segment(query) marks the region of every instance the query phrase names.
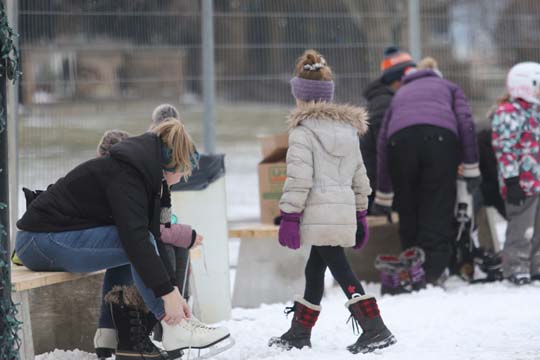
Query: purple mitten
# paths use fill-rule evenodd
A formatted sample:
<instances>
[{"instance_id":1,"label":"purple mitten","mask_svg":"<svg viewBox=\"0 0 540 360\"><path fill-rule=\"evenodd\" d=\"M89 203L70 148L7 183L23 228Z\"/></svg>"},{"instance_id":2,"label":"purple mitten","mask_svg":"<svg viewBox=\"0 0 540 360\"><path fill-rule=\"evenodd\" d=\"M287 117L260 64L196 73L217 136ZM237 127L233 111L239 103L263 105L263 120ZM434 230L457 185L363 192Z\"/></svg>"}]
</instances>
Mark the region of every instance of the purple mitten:
<instances>
[{"instance_id":1,"label":"purple mitten","mask_svg":"<svg viewBox=\"0 0 540 360\"><path fill-rule=\"evenodd\" d=\"M300 233L299 229L300 221L302 215L299 213L286 213L281 210L281 220L279 230L279 243L283 246L288 247L292 249L298 249L300 246Z\"/></svg>"},{"instance_id":2,"label":"purple mitten","mask_svg":"<svg viewBox=\"0 0 540 360\"><path fill-rule=\"evenodd\" d=\"M367 244L369 237L369 231L366 218L367 214L367 209L362 211L356 211L357 226L356 237L356 242L353 248L356 250L360 250Z\"/></svg>"}]
</instances>

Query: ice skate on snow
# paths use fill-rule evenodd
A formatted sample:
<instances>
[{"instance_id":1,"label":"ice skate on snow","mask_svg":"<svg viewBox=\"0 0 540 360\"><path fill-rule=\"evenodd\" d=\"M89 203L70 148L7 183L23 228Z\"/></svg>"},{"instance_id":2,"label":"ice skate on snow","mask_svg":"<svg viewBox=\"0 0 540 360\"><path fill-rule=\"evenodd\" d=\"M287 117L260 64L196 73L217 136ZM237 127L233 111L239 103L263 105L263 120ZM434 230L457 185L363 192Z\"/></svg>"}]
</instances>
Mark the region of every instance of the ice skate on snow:
<instances>
[{"instance_id":1,"label":"ice skate on snow","mask_svg":"<svg viewBox=\"0 0 540 360\"><path fill-rule=\"evenodd\" d=\"M406 264L397 256L391 255L378 255L375 260L375 268L380 271L381 289L381 294L397 295L398 294L409 293L412 291L411 280Z\"/></svg>"},{"instance_id":2,"label":"ice skate on snow","mask_svg":"<svg viewBox=\"0 0 540 360\"><path fill-rule=\"evenodd\" d=\"M485 274L485 278L477 278L475 275L475 279L470 282L472 283L483 283L488 282L501 281L503 278L502 261L502 257L501 253L496 253L492 251L485 250L481 247L479 247L474 250L474 261L475 265L479 268L481 272Z\"/></svg>"},{"instance_id":3,"label":"ice skate on snow","mask_svg":"<svg viewBox=\"0 0 540 360\"><path fill-rule=\"evenodd\" d=\"M520 286L527 285L531 283L531 279L529 274L525 273L519 273L517 274L513 274L508 277L508 280L515 285Z\"/></svg>"},{"instance_id":4,"label":"ice skate on snow","mask_svg":"<svg viewBox=\"0 0 540 360\"><path fill-rule=\"evenodd\" d=\"M285 308L285 314L289 314L294 311L294 316L291 322L291 326L289 330L279 337L272 337L269 341L268 346L273 347L279 347L285 350L290 350L294 348L302 349L304 346L311 347L310 336L311 338L311 331L317 320L321 310L320 306L312 304L300 297L297 297L294 302L294 306Z\"/></svg>"},{"instance_id":5,"label":"ice skate on snow","mask_svg":"<svg viewBox=\"0 0 540 360\"><path fill-rule=\"evenodd\" d=\"M169 325L162 321L163 332L162 345L169 355L170 358L176 358L182 355L185 350L197 350L198 354L196 357L190 357L191 360L202 359L207 359L216 355L229 349L235 344L234 340L230 337L230 333L226 327L209 327L192 316L191 318L182 320L179 325Z\"/></svg>"},{"instance_id":6,"label":"ice skate on snow","mask_svg":"<svg viewBox=\"0 0 540 360\"><path fill-rule=\"evenodd\" d=\"M115 352L116 360L148 360L171 359L168 355L158 349L150 339L149 335L152 329L157 322L154 316L147 308L135 287L131 286L127 287L114 287L105 297L105 301L109 304L113 320L117 334L117 344Z\"/></svg>"},{"instance_id":7,"label":"ice skate on snow","mask_svg":"<svg viewBox=\"0 0 540 360\"><path fill-rule=\"evenodd\" d=\"M358 332L358 325L362 329L362 333L355 343L346 348L353 354L362 353L367 353L393 345L398 341L385 325L380 315L380 312L375 297L371 295L355 296L345 304L351 313L349 320L352 320L353 332Z\"/></svg>"}]
</instances>

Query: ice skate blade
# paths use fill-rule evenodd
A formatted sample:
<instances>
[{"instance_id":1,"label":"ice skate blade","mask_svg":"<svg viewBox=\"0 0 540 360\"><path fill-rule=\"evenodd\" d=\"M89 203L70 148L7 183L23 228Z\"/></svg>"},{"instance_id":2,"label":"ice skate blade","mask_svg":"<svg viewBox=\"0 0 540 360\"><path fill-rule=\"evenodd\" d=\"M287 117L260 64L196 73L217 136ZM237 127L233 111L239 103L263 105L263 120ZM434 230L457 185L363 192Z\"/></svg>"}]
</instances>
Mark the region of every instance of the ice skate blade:
<instances>
[{"instance_id":1,"label":"ice skate blade","mask_svg":"<svg viewBox=\"0 0 540 360\"><path fill-rule=\"evenodd\" d=\"M392 335L387 338L378 342L373 343L360 347L356 346L356 344L351 345L347 347L347 350L354 354L363 353L363 354L368 353L394 345L397 341L397 340L394 335Z\"/></svg>"},{"instance_id":2,"label":"ice skate blade","mask_svg":"<svg viewBox=\"0 0 540 360\"><path fill-rule=\"evenodd\" d=\"M190 357L190 359L195 360L202 360L209 359L231 348L235 345L235 340L228 334L220 339L219 339L214 342L203 347L183 347L178 349L167 351L170 359L175 359L180 358L183 354L185 350L198 350L200 354L200 350L208 349L209 351L208 353L194 357ZM226 340L228 340L228 342L222 346L214 347L216 345Z\"/></svg>"}]
</instances>

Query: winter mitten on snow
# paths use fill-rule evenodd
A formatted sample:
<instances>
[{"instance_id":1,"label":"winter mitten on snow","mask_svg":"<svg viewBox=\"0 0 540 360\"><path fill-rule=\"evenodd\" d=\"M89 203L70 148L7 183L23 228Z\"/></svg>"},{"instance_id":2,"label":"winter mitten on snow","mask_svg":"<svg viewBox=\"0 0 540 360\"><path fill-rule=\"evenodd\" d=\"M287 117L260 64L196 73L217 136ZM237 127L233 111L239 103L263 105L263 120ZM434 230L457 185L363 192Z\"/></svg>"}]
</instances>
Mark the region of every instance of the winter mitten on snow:
<instances>
[{"instance_id":1,"label":"winter mitten on snow","mask_svg":"<svg viewBox=\"0 0 540 360\"><path fill-rule=\"evenodd\" d=\"M526 199L526 195L522 188L520 184L519 177L513 177L511 178L505 179L505 183L507 187L506 198L507 202L512 205L521 206Z\"/></svg>"},{"instance_id":2,"label":"winter mitten on snow","mask_svg":"<svg viewBox=\"0 0 540 360\"><path fill-rule=\"evenodd\" d=\"M286 213L281 210L281 220L279 230L279 243L283 246L288 247L292 249L298 249L300 246L300 220L302 215L299 213Z\"/></svg>"},{"instance_id":3,"label":"winter mitten on snow","mask_svg":"<svg viewBox=\"0 0 540 360\"><path fill-rule=\"evenodd\" d=\"M425 261L425 252L419 247L412 247L405 250L401 253L399 257L402 263L407 267L412 287L415 291L423 289L426 287L426 283L425 272L423 268L423 264Z\"/></svg>"},{"instance_id":4,"label":"winter mitten on snow","mask_svg":"<svg viewBox=\"0 0 540 360\"><path fill-rule=\"evenodd\" d=\"M411 292L411 281L407 266L398 256L381 254L376 257L375 262L375 268L380 271L381 293L383 295L387 294L394 295L402 294Z\"/></svg>"},{"instance_id":5,"label":"winter mitten on snow","mask_svg":"<svg viewBox=\"0 0 540 360\"><path fill-rule=\"evenodd\" d=\"M353 248L356 250L360 250L367 244L369 237L369 231L366 217L367 215L367 209L362 211L356 211L357 226L356 237L356 242Z\"/></svg>"}]
</instances>

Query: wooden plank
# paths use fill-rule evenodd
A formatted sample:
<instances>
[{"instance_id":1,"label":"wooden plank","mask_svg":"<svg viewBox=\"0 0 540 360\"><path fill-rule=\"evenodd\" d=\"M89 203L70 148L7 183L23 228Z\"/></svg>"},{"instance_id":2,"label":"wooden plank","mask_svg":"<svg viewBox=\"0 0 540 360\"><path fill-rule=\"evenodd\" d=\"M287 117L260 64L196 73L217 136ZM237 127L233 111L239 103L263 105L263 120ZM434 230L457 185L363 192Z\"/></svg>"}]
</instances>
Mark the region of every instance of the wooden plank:
<instances>
[{"instance_id":1,"label":"wooden plank","mask_svg":"<svg viewBox=\"0 0 540 360\"><path fill-rule=\"evenodd\" d=\"M19 266L13 266L12 268L11 275L13 290L18 292L41 287L75 280L90 276L96 275L104 272L105 270L89 273L79 273L57 272L34 272L25 267Z\"/></svg>"},{"instance_id":2,"label":"wooden plank","mask_svg":"<svg viewBox=\"0 0 540 360\"><path fill-rule=\"evenodd\" d=\"M248 223L244 224L235 224L229 227L229 238L268 238L277 237L279 229L280 227L272 224L252 223ZM382 216L368 216L367 219L369 227L379 226L387 224L388 222L387 218ZM399 221L397 214L394 213L392 217L395 223Z\"/></svg>"}]
</instances>

